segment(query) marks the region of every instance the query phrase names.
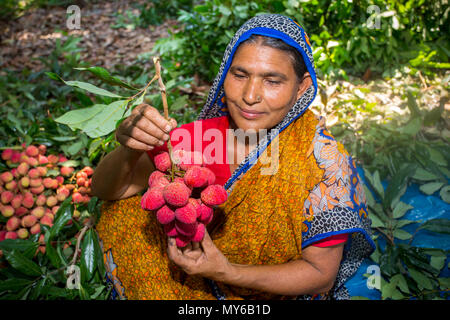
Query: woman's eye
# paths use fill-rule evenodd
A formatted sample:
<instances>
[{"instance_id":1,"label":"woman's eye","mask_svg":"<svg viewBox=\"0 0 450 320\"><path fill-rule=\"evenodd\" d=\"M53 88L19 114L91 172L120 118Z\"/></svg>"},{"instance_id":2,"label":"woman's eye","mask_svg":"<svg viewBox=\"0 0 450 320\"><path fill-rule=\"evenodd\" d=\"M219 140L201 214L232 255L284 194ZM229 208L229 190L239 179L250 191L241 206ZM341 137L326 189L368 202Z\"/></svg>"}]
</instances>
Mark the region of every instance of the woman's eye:
<instances>
[{"instance_id":1,"label":"woman's eye","mask_svg":"<svg viewBox=\"0 0 450 320\"><path fill-rule=\"evenodd\" d=\"M277 85L281 83L281 81L273 80L267 80L268 83L272 85Z\"/></svg>"},{"instance_id":2,"label":"woman's eye","mask_svg":"<svg viewBox=\"0 0 450 320\"><path fill-rule=\"evenodd\" d=\"M245 75L239 74L234 74L235 77L241 79L245 78Z\"/></svg>"}]
</instances>

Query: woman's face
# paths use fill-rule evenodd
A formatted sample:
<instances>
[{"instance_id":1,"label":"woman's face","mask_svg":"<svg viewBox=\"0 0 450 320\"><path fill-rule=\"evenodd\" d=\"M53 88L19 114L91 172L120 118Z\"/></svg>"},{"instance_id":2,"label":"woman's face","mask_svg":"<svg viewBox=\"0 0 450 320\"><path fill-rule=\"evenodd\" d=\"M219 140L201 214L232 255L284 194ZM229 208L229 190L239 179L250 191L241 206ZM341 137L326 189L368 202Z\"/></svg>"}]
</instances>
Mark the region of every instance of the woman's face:
<instances>
[{"instance_id":1,"label":"woman's face","mask_svg":"<svg viewBox=\"0 0 450 320\"><path fill-rule=\"evenodd\" d=\"M232 121L232 126L245 130L251 129L256 130L272 128L280 122L303 93L312 83L309 73L305 73L304 81L299 81L295 73L291 57L283 51L269 47L255 44L244 44L239 47L234 57L224 82L224 86L226 101Z\"/></svg>"}]
</instances>

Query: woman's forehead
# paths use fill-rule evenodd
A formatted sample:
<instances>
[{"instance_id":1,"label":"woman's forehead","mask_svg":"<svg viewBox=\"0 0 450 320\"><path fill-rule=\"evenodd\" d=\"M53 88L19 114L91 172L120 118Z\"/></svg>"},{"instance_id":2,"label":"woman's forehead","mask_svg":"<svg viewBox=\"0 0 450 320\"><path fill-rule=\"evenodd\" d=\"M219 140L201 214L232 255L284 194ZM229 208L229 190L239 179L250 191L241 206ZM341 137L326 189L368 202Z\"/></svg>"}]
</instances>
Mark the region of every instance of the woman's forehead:
<instances>
[{"instance_id":1,"label":"woman's forehead","mask_svg":"<svg viewBox=\"0 0 450 320\"><path fill-rule=\"evenodd\" d=\"M237 70L243 71L249 73L255 73L267 76L271 73L284 75L285 77L289 77L295 74L292 59L290 55L282 50L262 45L251 43L253 44L244 44L239 47L234 56L230 69L230 71Z\"/></svg>"}]
</instances>

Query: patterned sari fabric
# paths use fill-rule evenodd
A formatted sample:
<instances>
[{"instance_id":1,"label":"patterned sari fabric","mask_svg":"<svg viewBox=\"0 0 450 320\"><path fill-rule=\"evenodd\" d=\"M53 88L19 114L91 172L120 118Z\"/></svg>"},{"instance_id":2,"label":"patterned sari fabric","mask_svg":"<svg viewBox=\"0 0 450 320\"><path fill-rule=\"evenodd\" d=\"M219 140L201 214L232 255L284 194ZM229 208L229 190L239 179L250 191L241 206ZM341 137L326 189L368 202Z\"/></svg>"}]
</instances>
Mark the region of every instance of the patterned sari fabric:
<instances>
[{"instance_id":1,"label":"patterned sari fabric","mask_svg":"<svg viewBox=\"0 0 450 320\"><path fill-rule=\"evenodd\" d=\"M370 235L370 220L367 216L364 194L354 162L340 143L336 142L324 126L324 119L315 117L313 113L307 109L316 95L317 85L312 54L307 35L300 26L289 18L279 15L260 15L250 20L240 28L226 49L220 69L199 119L209 119L227 115L227 110L224 101L223 82L238 45L253 34L263 35L282 39L301 53L313 83L293 106L284 119L265 136L232 174L225 186L229 195L227 202L215 209L215 217L208 229L215 244L232 263L247 264L278 264L301 258L303 248L330 236L346 234L350 235L344 249L343 257L334 287L327 293L321 295L294 297L278 296L253 290L230 286L198 277L188 276L168 260L166 252L167 240L154 215L140 209L140 196L105 204L97 229L103 245L108 278L113 284L117 295L131 299L304 299L322 298L343 299L349 298L344 284L374 248Z\"/></svg>"}]
</instances>

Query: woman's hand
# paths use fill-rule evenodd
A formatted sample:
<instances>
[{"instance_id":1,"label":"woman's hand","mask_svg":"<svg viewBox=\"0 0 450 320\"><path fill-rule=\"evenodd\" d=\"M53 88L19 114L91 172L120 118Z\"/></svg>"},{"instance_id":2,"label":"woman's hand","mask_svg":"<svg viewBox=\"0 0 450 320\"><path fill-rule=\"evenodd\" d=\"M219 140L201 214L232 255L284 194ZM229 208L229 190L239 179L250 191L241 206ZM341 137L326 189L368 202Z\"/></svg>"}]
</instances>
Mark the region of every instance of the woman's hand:
<instances>
[{"instance_id":1,"label":"woman's hand","mask_svg":"<svg viewBox=\"0 0 450 320\"><path fill-rule=\"evenodd\" d=\"M233 267L226 258L214 244L207 231L206 230L204 238L200 244L196 243L189 244L187 247L181 249L177 247L174 238L169 238L168 245L168 255L169 259L182 268L188 275L196 275L218 281L225 281L232 273Z\"/></svg>"},{"instance_id":2,"label":"woman's hand","mask_svg":"<svg viewBox=\"0 0 450 320\"><path fill-rule=\"evenodd\" d=\"M168 121L160 114L158 110L151 106L146 104L141 104L135 107L130 116L125 119L119 126L116 131L116 138L120 144L133 150L146 151L150 150L157 146L163 145L169 138L169 132L178 125L174 119Z\"/></svg>"}]
</instances>

